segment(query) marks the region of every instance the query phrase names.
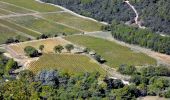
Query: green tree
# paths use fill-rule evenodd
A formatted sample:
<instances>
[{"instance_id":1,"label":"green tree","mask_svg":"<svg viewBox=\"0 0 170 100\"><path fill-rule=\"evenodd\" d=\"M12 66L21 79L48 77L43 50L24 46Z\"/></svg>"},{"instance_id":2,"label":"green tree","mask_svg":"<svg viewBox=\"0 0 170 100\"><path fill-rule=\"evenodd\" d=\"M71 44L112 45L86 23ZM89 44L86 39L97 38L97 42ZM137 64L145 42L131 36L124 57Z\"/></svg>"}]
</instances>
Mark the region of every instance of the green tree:
<instances>
[{"instance_id":1,"label":"green tree","mask_svg":"<svg viewBox=\"0 0 170 100\"><path fill-rule=\"evenodd\" d=\"M40 45L39 48L40 51L44 51L43 50L45 46L44 45Z\"/></svg>"},{"instance_id":2,"label":"green tree","mask_svg":"<svg viewBox=\"0 0 170 100\"><path fill-rule=\"evenodd\" d=\"M32 57L37 57L39 55L38 50L31 46L28 46L24 48L24 50L27 56Z\"/></svg>"},{"instance_id":3,"label":"green tree","mask_svg":"<svg viewBox=\"0 0 170 100\"><path fill-rule=\"evenodd\" d=\"M65 47L68 52L72 52L70 51L74 49L74 45L70 44L67 44Z\"/></svg>"},{"instance_id":4,"label":"green tree","mask_svg":"<svg viewBox=\"0 0 170 100\"><path fill-rule=\"evenodd\" d=\"M10 70L13 68L14 69L18 68L18 66L17 62L16 62L12 59L8 60L8 61L5 67L5 74L8 75L9 75Z\"/></svg>"},{"instance_id":5,"label":"green tree","mask_svg":"<svg viewBox=\"0 0 170 100\"><path fill-rule=\"evenodd\" d=\"M57 46L55 46L54 49L55 53L61 53L64 48L62 47L64 46L59 45Z\"/></svg>"}]
</instances>

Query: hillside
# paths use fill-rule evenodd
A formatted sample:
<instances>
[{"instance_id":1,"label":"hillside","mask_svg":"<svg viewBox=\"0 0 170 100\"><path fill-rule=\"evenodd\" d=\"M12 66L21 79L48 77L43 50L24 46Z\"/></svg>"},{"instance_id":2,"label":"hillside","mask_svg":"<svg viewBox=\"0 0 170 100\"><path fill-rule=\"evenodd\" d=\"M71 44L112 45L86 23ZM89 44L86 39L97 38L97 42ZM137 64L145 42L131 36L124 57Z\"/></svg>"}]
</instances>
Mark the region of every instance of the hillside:
<instances>
[{"instance_id":1,"label":"hillside","mask_svg":"<svg viewBox=\"0 0 170 100\"><path fill-rule=\"evenodd\" d=\"M123 2L125 0L40 0L45 2L57 4L65 7L82 15L92 17L98 20L107 22L111 23L113 19L114 20L126 22L129 21L133 22L133 18L135 17L135 13L133 11L127 4ZM130 2L137 10L139 14L139 18L141 22L144 26L149 28L156 32L162 32L160 33L170 34L170 5L170 1L168 0L130 0Z\"/></svg>"}]
</instances>

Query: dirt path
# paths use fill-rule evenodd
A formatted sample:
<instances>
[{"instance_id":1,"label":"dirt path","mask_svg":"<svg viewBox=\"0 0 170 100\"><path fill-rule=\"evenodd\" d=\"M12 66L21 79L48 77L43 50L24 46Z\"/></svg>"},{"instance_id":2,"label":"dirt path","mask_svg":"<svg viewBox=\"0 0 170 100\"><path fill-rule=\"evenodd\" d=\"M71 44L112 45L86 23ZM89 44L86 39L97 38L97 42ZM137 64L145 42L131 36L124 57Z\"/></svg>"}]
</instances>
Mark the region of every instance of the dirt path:
<instances>
[{"instance_id":1,"label":"dirt path","mask_svg":"<svg viewBox=\"0 0 170 100\"><path fill-rule=\"evenodd\" d=\"M139 28L145 29L145 27L143 25L142 27L140 21L138 21L139 17L139 15L137 11L133 5L127 0L123 1L128 5L129 5L129 8L130 6L135 13L136 15L137 16L133 19L135 20L135 24L138 25Z\"/></svg>"},{"instance_id":2,"label":"dirt path","mask_svg":"<svg viewBox=\"0 0 170 100\"><path fill-rule=\"evenodd\" d=\"M56 12L45 12L39 13L41 12L32 13L20 14L16 14L6 15L0 16L0 19L8 18L12 17L16 17L29 16L30 15L35 16L43 14L47 14L60 13L67 12L65 11L58 11Z\"/></svg>"}]
</instances>

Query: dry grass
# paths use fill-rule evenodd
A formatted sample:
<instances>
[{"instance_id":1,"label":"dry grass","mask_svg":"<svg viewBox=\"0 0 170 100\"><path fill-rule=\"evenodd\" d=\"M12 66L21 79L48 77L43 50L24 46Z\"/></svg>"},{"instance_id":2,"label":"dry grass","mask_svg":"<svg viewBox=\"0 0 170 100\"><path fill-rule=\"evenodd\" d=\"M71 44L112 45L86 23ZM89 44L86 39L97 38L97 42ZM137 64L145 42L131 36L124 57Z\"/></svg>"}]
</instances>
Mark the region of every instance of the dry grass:
<instances>
[{"instance_id":1,"label":"dry grass","mask_svg":"<svg viewBox=\"0 0 170 100\"><path fill-rule=\"evenodd\" d=\"M54 46L61 45L65 45L69 43L65 40L61 38L51 38L53 39L39 40L38 40L26 42L16 44L12 44L8 46L18 54L21 55L25 55L24 50L25 47L28 46L32 46L38 49L40 45L44 45L45 46L43 52L46 53L52 53L53 51Z\"/></svg>"}]
</instances>

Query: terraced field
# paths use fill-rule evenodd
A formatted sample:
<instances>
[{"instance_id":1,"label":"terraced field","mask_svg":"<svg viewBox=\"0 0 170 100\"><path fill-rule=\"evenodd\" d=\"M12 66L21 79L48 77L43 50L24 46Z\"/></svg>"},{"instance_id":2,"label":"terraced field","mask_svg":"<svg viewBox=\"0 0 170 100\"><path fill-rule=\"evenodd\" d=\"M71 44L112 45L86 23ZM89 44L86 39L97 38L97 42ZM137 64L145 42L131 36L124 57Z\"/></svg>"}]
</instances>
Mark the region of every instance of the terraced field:
<instances>
[{"instance_id":1,"label":"terraced field","mask_svg":"<svg viewBox=\"0 0 170 100\"><path fill-rule=\"evenodd\" d=\"M50 12L59 11L62 9L53 6L47 5L49 4L44 4L37 2L34 0L0 0L2 3L2 1L8 3L21 7L23 7L23 8L32 10L40 12Z\"/></svg>"},{"instance_id":2,"label":"terraced field","mask_svg":"<svg viewBox=\"0 0 170 100\"><path fill-rule=\"evenodd\" d=\"M7 15L14 14L14 13L0 8L0 16L5 15Z\"/></svg>"},{"instance_id":3,"label":"terraced field","mask_svg":"<svg viewBox=\"0 0 170 100\"><path fill-rule=\"evenodd\" d=\"M0 44L4 43L7 39L12 37L16 37L20 38L21 42L22 40L26 40L26 37L22 36L18 34L17 33L16 31L9 29L9 28L4 26L0 24Z\"/></svg>"},{"instance_id":4,"label":"terraced field","mask_svg":"<svg viewBox=\"0 0 170 100\"><path fill-rule=\"evenodd\" d=\"M97 71L101 73L101 74L105 74L105 71L96 63L92 60L86 56L82 55L78 55L64 54L46 54L42 56L41 56L38 61L35 61L31 63L29 69L35 73L36 73L41 70L44 69L55 69L62 70L71 74L78 74L84 72L95 72Z\"/></svg>"},{"instance_id":5,"label":"terraced field","mask_svg":"<svg viewBox=\"0 0 170 100\"><path fill-rule=\"evenodd\" d=\"M75 27L75 28L83 30L89 32L94 31L98 31L102 28L99 28L103 25L97 22L93 21L78 17L68 13L64 12L62 13L58 13L44 14L40 15L44 17L47 19L49 19L53 21L69 25L70 26Z\"/></svg>"},{"instance_id":6,"label":"terraced field","mask_svg":"<svg viewBox=\"0 0 170 100\"><path fill-rule=\"evenodd\" d=\"M22 33L22 35L27 37L28 38L34 39L42 34L52 35L53 36L57 34L59 35L64 33L70 35L70 34L74 34L84 32L99 31L102 25L101 23L95 22L95 21L79 17L78 17L75 15L70 14L70 12L64 9L47 4L38 2L34 0L0 0L0 23L8 27L12 30L14 30L18 35L18 33ZM11 37L15 35L11 34L8 34L6 35L10 35L6 37ZM2 41L3 44L6 38L5 38L1 40L0 41Z\"/></svg>"},{"instance_id":7,"label":"terraced field","mask_svg":"<svg viewBox=\"0 0 170 100\"><path fill-rule=\"evenodd\" d=\"M64 32L64 33L69 34L79 33L81 32L75 29L69 28L65 26L52 22L50 22L41 18L36 17L32 16L23 16L21 17L13 17L8 19L8 20L13 21L13 22L23 26L31 29L41 33L44 34L49 34L53 35L56 34L60 34Z\"/></svg>"},{"instance_id":8,"label":"terraced field","mask_svg":"<svg viewBox=\"0 0 170 100\"><path fill-rule=\"evenodd\" d=\"M41 33L37 32L34 31L20 25L18 25L15 23L13 23L7 20L1 19L0 18L0 23L13 29L27 34L35 37L39 36Z\"/></svg>"},{"instance_id":9,"label":"terraced field","mask_svg":"<svg viewBox=\"0 0 170 100\"><path fill-rule=\"evenodd\" d=\"M119 45L114 42L109 41L98 38L87 36L79 35L75 35L77 36L71 36L65 37L65 39L70 41L76 44L84 46L96 51L99 54L105 59L108 61L105 63L111 67L116 67L121 65L122 64L134 65L138 66L143 65L156 65L156 60L142 53L135 52L126 47Z\"/></svg>"},{"instance_id":10,"label":"terraced field","mask_svg":"<svg viewBox=\"0 0 170 100\"><path fill-rule=\"evenodd\" d=\"M61 38L52 38L54 39L39 40L32 41L26 42L16 44L12 44L8 46L12 49L12 50L16 52L16 54L21 55L25 56L23 55L25 55L24 50L25 47L28 46L32 46L38 49L40 45L44 45L44 49L43 52L46 53L52 53L53 51L54 46L61 45L65 45L69 43L65 40Z\"/></svg>"},{"instance_id":11,"label":"terraced field","mask_svg":"<svg viewBox=\"0 0 170 100\"><path fill-rule=\"evenodd\" d=\"M29 11L31 10L27 9L13 5L5 3L0 1L0 8L5 10L8 11L15 13L30 13L34 11Z\"/></svg>"}]
</instances>

